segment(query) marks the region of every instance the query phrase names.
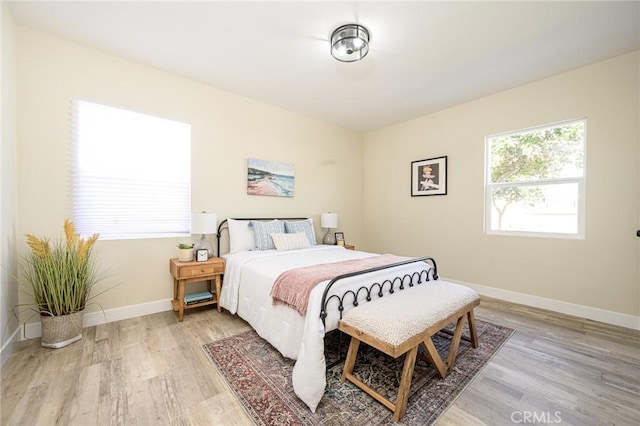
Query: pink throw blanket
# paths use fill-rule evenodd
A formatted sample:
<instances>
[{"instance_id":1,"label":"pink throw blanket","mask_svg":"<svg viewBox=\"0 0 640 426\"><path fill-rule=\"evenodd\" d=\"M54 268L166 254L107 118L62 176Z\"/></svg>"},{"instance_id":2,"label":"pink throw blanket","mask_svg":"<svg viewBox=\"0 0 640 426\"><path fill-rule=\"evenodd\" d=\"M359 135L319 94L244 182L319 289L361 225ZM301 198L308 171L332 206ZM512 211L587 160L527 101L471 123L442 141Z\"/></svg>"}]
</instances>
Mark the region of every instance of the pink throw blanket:
<instances>
[{"instance_id":1,"label":"pink throw blanket","mask_svg":"<svg viewBox=\"0 0 640 426\"><path fill-rule=\"evenodd\" d=\"M277 278L273 286L270 294L274 303L282 303L290 306L298 311L303 316L306 312L310 293L315 286L320 283L334 278L339 275L391 264L411 259L411 258L386 254L369 258L314 265L292 269L284 272Z\"/></svg>"}]
</instances>

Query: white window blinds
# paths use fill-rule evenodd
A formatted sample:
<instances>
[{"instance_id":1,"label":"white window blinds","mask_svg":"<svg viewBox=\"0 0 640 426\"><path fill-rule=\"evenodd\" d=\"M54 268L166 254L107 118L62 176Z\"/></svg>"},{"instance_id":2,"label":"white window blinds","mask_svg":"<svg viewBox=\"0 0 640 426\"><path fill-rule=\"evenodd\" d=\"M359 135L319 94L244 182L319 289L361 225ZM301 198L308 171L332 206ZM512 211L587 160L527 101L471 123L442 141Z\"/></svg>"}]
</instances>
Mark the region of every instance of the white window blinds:
<instances>
[{"instance_id":1,"label":"white window blinds","mask_svg":"<svg viewBox=\"0 0 640 426\"><path fill-rule=\"evenodd\" d=\"M73 161L73 220L80 234L100 233L101 239L151 238L190 235L190 180L191 128L189 124L80 100L76 100L74 104Z\"/></svg>"}]
</instances>

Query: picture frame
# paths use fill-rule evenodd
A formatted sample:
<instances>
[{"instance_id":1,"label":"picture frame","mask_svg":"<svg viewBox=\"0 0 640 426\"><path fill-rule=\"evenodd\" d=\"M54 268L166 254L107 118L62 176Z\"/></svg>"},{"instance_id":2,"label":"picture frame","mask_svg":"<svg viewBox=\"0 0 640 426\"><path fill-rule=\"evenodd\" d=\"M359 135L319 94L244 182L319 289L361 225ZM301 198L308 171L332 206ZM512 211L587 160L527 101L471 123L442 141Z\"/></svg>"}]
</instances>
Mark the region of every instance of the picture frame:
<instances>
[{"instance_id":1,"label":"picture frame","mask_svg":"<svg viewBox=\"0 0 640 426\"><path fill-rule=\"evenodd\" d=\"M295 165L254 158L247 158L247 195L254 195L271 196L282 197L293 197L295 192Z\"/></svg>"},{"instance_id":2,"label":"picture frame","mask_svg":"<svg viewBox=\"0 0 640 426\"><path fill-rule=\"evenodd\" d=\"M420 196L443 195L447 195L447 156L414 161L411 162L411 197Z\"/></svg>"},{"instance_id":3,"label":"picture frame","mask_svg":"<svg viewBox=\"0 0 640 426\"><path fill-rule=\"evenodd\" d=\"M336 245L343 246L345 245L344 233L342 232L335 232Z\"/></svg>"}]
</instances>

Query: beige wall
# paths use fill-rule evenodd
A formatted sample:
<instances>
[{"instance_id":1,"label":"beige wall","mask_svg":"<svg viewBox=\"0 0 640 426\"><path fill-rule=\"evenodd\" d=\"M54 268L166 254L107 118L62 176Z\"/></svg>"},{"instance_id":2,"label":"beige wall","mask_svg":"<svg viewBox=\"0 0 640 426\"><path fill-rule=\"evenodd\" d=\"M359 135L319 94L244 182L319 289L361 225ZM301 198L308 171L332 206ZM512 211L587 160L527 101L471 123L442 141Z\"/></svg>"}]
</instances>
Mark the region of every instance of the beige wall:
<instances>
[{"instance_id":1,"label":"beige wall","mask_svg":"<svg viewBox=\"0 0 640 426\"><path fill-rule=\"evenodd\" d=\"M366 249L381 252L394 252L410 255L433 255L439 262L441 275L454 280L636 316L640 315L639 243L634 231L638 229L639 207L639 57L637 52L546 79L365 135L364 173ZM581 117L587 117L586 216L586 239L574 240L492 236L483 234L483 215L484 137L492 134ZM448 196L410 197L410 161L447 155L449 164Z\"/></svg>"},{"instance_id":2,"label":"beige wall","mask_svg":"<svg viewBox=\"0 0 640 426\"><path fill-rule=\"evenodd\" d=\"M319 225L319 214L331 210L339 213L340 227L355 244L362 240L363 137L357 134L127 60L20 27L18 42L18 150L20 235L29 232L38 235L59 235L64 219L70 215L70 185L71 109L73 96L192 123L192 211L215 211L219 219L242 216L312 216ZM145 239L124 241L98 241L96 249L101 264L110 268L110 283L119 285L99 298L102 308L107 309L167 299L172 296L172 281L168 268L168 258L177 256L176 244L185 239ZM246 157L252 157L295 164L295 196L291 198L246 196ZM149 153L148 161L153 161L153 153Z\"/></svg>"},{"instance_id":3,"label":"beige wall","mask_svg":"<svg viewBox=\"0 0 640 426\"><path fill-rule=\"evenodd\" d=\"M17 272L17 262L15 252L17 218L16 132L16 26L4 3L0 5L1 45L0 68L0 127L1 131L0 150L0 273L1 280L0 311L0 328L1 332L0 347L4 348L9 339L16 329L17 321L10 310L18 304L18 293L14 278ZM8 353L3 351L3 361Z\"/></svg>"}]
</instances>

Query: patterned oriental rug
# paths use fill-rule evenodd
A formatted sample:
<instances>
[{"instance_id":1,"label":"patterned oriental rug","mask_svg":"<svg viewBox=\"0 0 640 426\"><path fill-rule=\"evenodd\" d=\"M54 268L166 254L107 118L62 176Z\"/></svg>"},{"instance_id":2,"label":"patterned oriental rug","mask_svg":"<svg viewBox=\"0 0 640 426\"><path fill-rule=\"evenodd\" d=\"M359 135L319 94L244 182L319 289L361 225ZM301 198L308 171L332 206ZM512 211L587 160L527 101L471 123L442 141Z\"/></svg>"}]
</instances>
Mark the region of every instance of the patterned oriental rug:
<instances>
[{"instance_id":1,"label":"patterned oriental rug","mask_svg":"<svg viewBox=\"0 0 640 426\"><path fill-rule=\"evenodd\" d=\"M281 356L277 350L251 330L237 335L204 345L204 351L222 374L251 418L258 425L393 425L392 412L350 382L341 383L339 379L342 372L343 361L327 370L327 390L314 414L294 393L290 377L295 362ZM400 424L409 425L432 425L491 359L515 331L512 329L477 320L479 348L473 349L468 341L462 339L454 368L445 379L441 379L436 370L424 361L417 360L412 381L407 411ZM358 377L395 402L405 356L394 359L362 343L360 347L354 371ZM338 358L339 332L333 331L325 337L326 357L329 365ZM443 359L448 352L451 335L442 331L432 338ZM343 336L341 346L344 357L350 339ZM463 336L468 336L466 325Z\"/></svg>"}]
</instances>

